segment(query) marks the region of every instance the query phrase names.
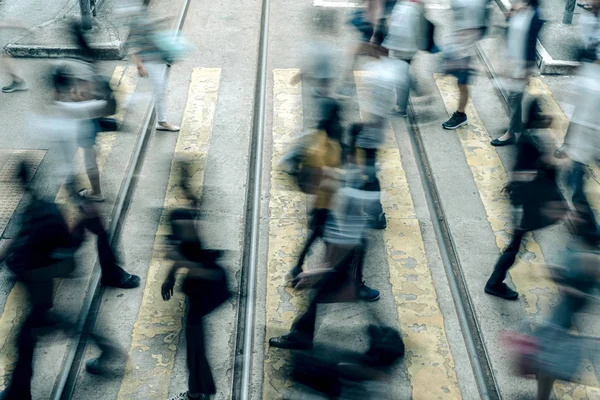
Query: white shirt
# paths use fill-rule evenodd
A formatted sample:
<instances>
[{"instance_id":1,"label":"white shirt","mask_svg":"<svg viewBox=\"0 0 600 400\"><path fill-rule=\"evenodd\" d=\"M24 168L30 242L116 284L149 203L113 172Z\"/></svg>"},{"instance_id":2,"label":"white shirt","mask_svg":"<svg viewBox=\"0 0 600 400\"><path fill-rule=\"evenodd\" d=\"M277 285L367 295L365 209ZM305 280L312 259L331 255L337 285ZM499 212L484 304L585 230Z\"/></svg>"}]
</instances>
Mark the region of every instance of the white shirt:
<instances>
[{"instance_id":1,"label":"white shirt","mask_svg":"<svg viewBox=\"0 0 600 400\"><path fill-rule=\"evenodd\" d=\"M107 102L103 100L89 100L91 101L71 102L62 102L56 101L46 108L50 115L43 119L44 125L40 127L40 131L56 143L59 147L61 152L62 164L59 173L56 174L61 183L65 176L69 177L73 177L76 173L73 162L73 157L77 149L77 137L82 121L99 118L105 115L105 110L107 106Z\"/></svg>"},{"instance_id":2,"label":"white shirt","mask_svg":"<svg viewBox=\"0 0 600 400\"><path fill-rule=\"evenodd\" d=\"M413 2L403 1L396 4L392 12L390 19L390 24L387 35L382 45L397 55L395 58L410 60L421 46L420 40L423 40L423 34L422 13L420 4Z\"/></svg>"}]
</instances>

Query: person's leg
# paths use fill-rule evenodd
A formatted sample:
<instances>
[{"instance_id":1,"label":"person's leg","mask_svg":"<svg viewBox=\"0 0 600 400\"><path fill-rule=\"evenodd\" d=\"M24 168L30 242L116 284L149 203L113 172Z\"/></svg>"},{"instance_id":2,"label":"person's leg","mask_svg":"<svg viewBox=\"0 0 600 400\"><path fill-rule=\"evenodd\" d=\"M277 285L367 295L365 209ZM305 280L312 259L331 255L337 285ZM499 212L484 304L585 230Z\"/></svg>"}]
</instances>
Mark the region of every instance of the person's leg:
<instances>
[{"instance_id":1,"label":"person's leg","mask_svg":"<svg viewBox=\"0 0 600 400\"><path fill-rule=\"evenodd\" d=\"M407 116L407 111L410 92L411 82L410 71L408 76L403 78L401 83L396 86L396 102L395 111L398 115L403 116Z\"/></svg>"},{"instance_id":2,"label":"person's leg","mask_svg":"<svg viewBox=\"0 0 600 400\"><path fill-rule=\"evenodd\" d=\"M97 156L95 148L92 146L83 149L84 157L84 161L87 175L90 181L91 189L91 193L87 196L92 200L103 200L100 182L100 175L98 166L97 161Z\"/></svg>"},{"instance_id":3,"label":"person's leg","mask_svg":"<svg viewBox=\"0 0 600 400\"><path fill-rule=\"evenodd\" d=\"M593 235L598 235L599 231L598 224L596 220L594 212L590 205L585 192L585 181L586 167L584 164L574 161L572 166L572 170L569 179L570 186L573 192L572 199L573 204L576 210L586 221L584 230L586 234Z\"/></svg>"},{"instance_id":4,"label":"person's leg","mask_svg":"<svg viewBox=\"0 0 600 400\"><path fill-rule=\"evenodd\" d=\"M188 373L188 397L196 399L204 395L208 396L216 393L216 387L209 363L206 357L205 340L203 325L201 320L194 320L190 323L186 323L187 357Z\"/></svg>"},{"instance_id":5,"label":"person's leg","mask_svg":"<svg viewBox=\"0 0 600 400\"><path fill-rule=\"evenodd\" d=\"M167 122L166 109L166 82L162 74L163 70L162 68L163 64L155 62L148 62L146 65L149 77L152 83L153 93L155 101L155 107L156 117L158 122L157 129L171 131L178 131L179 127L172 125Z\"/></svg>"},{"instance_id":6,"label":"person's leg","mask_svg":"<svg viewBox=\"0 0 600 400\"><path fill-rule=\"evenodd\" d=\"M459 93L459 98L457 110L449 119L441 125L445 129L452 130L464 125L467 124L467 117L465 111L469 96L468 82L470 73L467 67L454 73L458 80L457 82Z\"/></svg>"},{"instance_id":7,"label":"person's leg","mask_svg":"<svg viewBox=\"0 0 600 400\"><path fill-rule=\"evenodd\" d=\"M498 146L510 144L514 143L516 139L516 135L521 133L523 130L522 111L523 107L523 91L510 91L508 94L508 99L510 110L510 116L509 127L506 133L492 141L492 145Z\"/></svg>"},{"instance_id":8,"label":"person's leg","mask_svg":"<svg viewBox=\"0 0 600 400\"><path fill-rule=\"evenodd\" d=\"M376 167L377 149L363 149L365 156L365 174L367 177L363 187L363 190L370 192L374 195L375 198L364 202L364 211L371 219L371 227L375 229L384 229L387 225L385 216L381 202L381 190L379 181L376 174Z\"/></svg>"},{"instance_id":9,"label":"person's leg","mask_svg":"<svg viewBox=\"0 0 600 400\"><path fill-rule=\"evenodd\" d=\"M538 390L536 400L549 400L551 395L554 382L554 379L549 377L543 376L537 376L537 384Z\"/></svg>"},{"instance_id":10,"label":"person's leg","mask_svg":"<svg viewBox=\"0 0 600 400\"><path fill-rule=\"evenodd\" d=\"M469 97L469 93L468 84L464 83L466 84L458 84L459 94L459 101L457 111L461 113L465 113L466 107Z\"/></svg>"},{"instance_id":11,"label":"person's leg","mask_svg":"<svg viewBox=\"0 0 600 400\"><path fill-rule=\"evenodd\" d=\"M85 214L83 219L80 223L88 230L97 236L97 248L100 264L102 271L102 284L106 286L110 286L122 288L134 288L139 286L140 282L140 277L128 273L119 266L115 253L110 243L108 234L100 217L96 209L89 201L84 207Z\"/></svg>"},{"instance_id":12,"label":"person's leg","mask_svg":"<svg viewBox=\"0 0 600 400\"><path fill-rule=\"evenodd\" d=\"M27 291L29 300L31 304L31 310L29 315L21 327L17 340L18 354L17 363L13 372L12 378L9 386L6 390L5 399L18 399L31 400L31 380L33 376L33 361L34 351L37 340L37 331L44 323L46 312L52 307L53 285L52 281L22 281Z\"/></svg>"},{"instance_id":13,"label":"person's leg","mask_svg":"<svg viewBox=\"0 0 600 400\"><path fill-rule=\"evenodd\" d=\"M316 239L323 236L324 228L325 223L327 219L328 211L325 209L314 209L313 214L311 220L311 233L308 239L303 247L299 256L296 264L290 273L295 276L302 272L302 267L306 256L310 248Z\"/></svg>"},{"instance_id":14,"label":"person's leg","mask_svg":"<svg viewBox=\"0 0 600 400\"><path fill-rule=\"evenodd\" d=\"M366 256L367 246L367 239L363 237L360 244L355 250L351 260L353 264L355 281L358 287L357 292L358 298L365 301L377 301L380 297L379 291L369 287L364 283L363 276L364 261Z\"/></svg>"},{"instance_id":15,"label":"person's leg","mask_svg":"<svg viewBox=\"0 0 600 400\"><path fill-rule=\"evenodd\" d=\"M492 274L488 280L485 287L486 293L496 295L508 299L516 299L519 295L511 289L505 284L503 282L509 269L511 268L515 261L525 232L520 230L514 232L512 240L502 253L495 266Z\"/></svg>"}]
</instances>

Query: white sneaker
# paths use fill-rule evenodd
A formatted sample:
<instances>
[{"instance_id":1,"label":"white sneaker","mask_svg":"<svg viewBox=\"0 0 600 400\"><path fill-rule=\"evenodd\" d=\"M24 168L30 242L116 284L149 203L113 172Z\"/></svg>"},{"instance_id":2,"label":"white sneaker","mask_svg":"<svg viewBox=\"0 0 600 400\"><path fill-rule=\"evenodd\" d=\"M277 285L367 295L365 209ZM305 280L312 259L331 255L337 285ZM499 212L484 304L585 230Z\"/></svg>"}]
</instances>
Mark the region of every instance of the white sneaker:
<instances>
[{"instance_id":1,"label":"white sneaker","mask_svg":"<svg viewBox=\"0 0 600 400\"><path fill-rule=\"evenodd\" d=\"M160 131L164 131L177 132L181 129L179 128L181 127L173 125L166 122L159 122L156 126L156 130Z\"/></svg>"}]
</instances>

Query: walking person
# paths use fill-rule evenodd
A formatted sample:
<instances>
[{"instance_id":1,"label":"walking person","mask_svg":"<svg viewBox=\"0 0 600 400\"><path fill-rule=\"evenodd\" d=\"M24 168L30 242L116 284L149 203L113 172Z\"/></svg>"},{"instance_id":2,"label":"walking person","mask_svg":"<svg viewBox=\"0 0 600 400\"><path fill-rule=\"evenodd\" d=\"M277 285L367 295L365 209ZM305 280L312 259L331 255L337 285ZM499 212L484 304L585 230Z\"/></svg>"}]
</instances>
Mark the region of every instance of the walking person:
<instances>
[{"instance_id":1,"label":"walking person","mask_svg":"<svg viewBox=\"0 0 600 400\"><path fill-rule=\"evenodd\" d=\"M414 56L418 50L424 48L424 4L419 0L402 0L395 5L391 14L387 35L381 45L388 50L388 57L391 59L404 61L405 63L410 64ZM404 117L407 115L407 109L410 90L410 71L407 64L401 70L401 76L398 77L398 83L395 88L396 102L394 108L394 112L398 115Z\"/></svg>"},{"instance_id":2,"label":"walking person","mask_svg":"<svg viewBox=\"0 0 600 400\"><path fill-rule=\"evenodd\" d=\"M25 287L31 307L28 315L20 329L17 340L18 358L9 386L0 396L1 400L31 400L31 382L33 375L33 356L40 334L60 330L70 335L76 334L76 327L66 315L53 309L55 292L54 278L68 278L75 269L75 253L83 241L82 231L87 222L80 223L71 231L56 205L41 199L31 187L27 185L29 167L22 163L19 172L19 181L24 186L26 206L20 219L21 223L20 229L16 237L9 245L4 253L0 255L0 262L5 261L18 280ZM123 364L125 358L124 351L105 337L92 331L82 333L91 338L101 350L101 356L86 362L86 371L98 374L114 374ZM85 200L81 207L84 212L87 208Z\"/></svg>"},{"instance_id":3,"label":"walking person","mask_svg":"<svg viewBox=\"0 0 600 400\"><path fill-rule=\"evenodd\" d=\"M540 17L538 0L525 0L515 5L507 16L508 22L508 29L506 41L507 52L506 79L505 79L510 109L510 122L508 130L504 135L491 141L492 146L503 146L515 144L517 135L523 131L522 112L524 94L531 75L536 65L536 48L538 37L544 22Z\"/></svg>"},{"instance_id":4,"label":"walking person","mask_svg":"<svg viewBox=\"0 0 600 400\"><path fill-rule=\"evenodd\" d=\"M513 236L508 246L503 250L485 287L485 293L509 300L514 300L518 299L518 293L509 287L504 281L508 271L514 264L523 238L526 233L549 226L559 221L567 211L568 207L557 184L558 171L544 145L540 145L531 132L526 132L519 137L517 143L518 151L515 166L511 173L507 187L510 197L511 204L518 210ZM527 129L535 124L538 117L529 114L535 114L537 107L533 104L528 108ZM550 125L550 121L545 121L541 127L546 127Z\"/></svg>"},{"instance_id":5,"label":"walking person","mask_svg":"<svg viewBox=\"0 0 600 400\"><path fill-rule=\"evenodd\" d=\"M312 135L303 137L302 141L310 141L304 145L303 155L301 155L303 167L315 173L310 175L321 175L332 172L341 166L342 149L340 143L341 137L340 114L340 106L338 102L329 98L321 101L322 113L322 118L319 123L316 130ZM330 214L331 201L334 194L331 187L324 186L320 180L317 184L316 195L309 224L310 234L300 253L296 264L286 276L286 281L292 281L301 273L305 258L315 240L323 236L325 224Z\"/></svg>"},{"instance_id":6,"label":"walking person","mask_svg":"<svg viewBox=\"0 0 600 400\"><path fill-rule=\"evenodd\" d=\"M594 212L589 203L585 190L585 176L589 165L593 165L600 157L600 117L598 113L600 106L600 0L591 0L592 12L581 16L580 22L583 47L582 65L575 81L575 90L578 95L574 110L563 146L554 153L560 158L567 154L572 161L571 169L568 179L568 183L572 191L572 202L580 217L586 220L586 228L590 233L600 237L600 229Z\"/></svg>"},{"instance_id":7,"label":"walking person","mask_svg":"<svg viewBox=\"0 0 600 400\"><path fill-rule=\"evenodd\" d=\"M386 50L381 46L387 34L387 30L388 18L397 0L365 0L365 8L354 13L351 23L358 31L360 35L360 41L353 50L351 56L351 61L343 77L343 81L340 88L336 94L340 97L350 97L351 82L353 79L353 73L358 65L360 56L380 57Z\"/></svg>"},{"instance_id":8,"label":"walking person","mask_svg":"<svg viewBox=\"0 0 600 400\"><path fill-rule=\"evenodd\" d=\"M362 278L362 269L366 252L365 245L366 232L368 228L368 220L363 213L363 202L369 199L368 194L361 190L362 180L362 174L359 168L354 168L353 172L348 171L344 178L347 182L345 186L337 191L335 203L335 213L331 213L327 221L324 235L326 247L325 269L303 273L297 276L294 283L296 289L311 288L313 292L307 309L295 319L288 333L282 336L269 338L269 346L286 349L305 350L312 348L314 339L318 304L324 302L332 302L351 301L359 299L370 301L375 301L379 299L379 292L363 285ZM331 186L338 186L337 179L333 175L329 178Z\"/></svg>"},{"instance_id":9,"label":"walking person","mask_svg":"<svg viewBox=\"0 0 600 400\"><path fill-rule=\"evenodd\" d=\"M168 253L173 263L166 276L161 289L163 299L167 301L172 297L178 270L187 269L186 275L182 288L186 295L187 310L185 324L187 347L188 383L188 390L170 399L175 400L208 399L216 393L216 387L209 363L206 357L206 338L203 318L228 299L230 295L225 271L219 264L220 251L206 249L199 236L195 210L177 209L170 214L170 223L172 231L171 238L175 248ZM187 196L191 199L193 204L198 204L187 187L187 183L182 178L182 185Z\"/></svg>"},{"instance_id":10,"label":"walking person","mask_svg":"<svg viewBox=\"0 0 600 400\"><path fill-rule=\"evenodd\" d=\"M61 183L66 180L65 184L69 193L77 201L81 201L75 188L76 174L73 163L73 157L77 149L77 143L80 138L81 123L112 113L114 109L114 105L111 100L103 100L94 99L82 100L77 84L76 73L71 65L62 63L52 69L51 77L54 95L54 102L47 107L50 112L48 119L50 123L46 133L58 143L62 162L62 171L58 175ZM97 242L98 252L103 273L102 280L103 285L123 288L134 288L139 286L141 280L138 276L127 273L117 264L115 254L109 242L108 234L96 209L88 203L85 216L80 225L97 236Z\"/></svg>"},{"instance_id":11,"label":"walking person","mask_svg":"<svg viewBox=\"0 0 600 400\"><path fill-rule=\"evenodd\" d=\"M471 64L475 44L483 37L487 24L487 0L453 0L451 3L453 32L445 52L445 72L456 77L459 94L457 111L441 126L445 129L452 130L467 124L466 106L469 98L469 82L472 71Z\"/></svg>"},{"instance_id":12,"label":"walking person","mask_svg":"<svg viewBox=\"0 0 600 400\"><path fill-rule=\"evenodd\" d=\"M134 61L141 77L147 77L151 80L155 102L157 123L155 130L175 132L179 131L180 127L167 122L166 105L166 80L163 74L163 67L170 61L164 59L164 53L157 44L157 28L167 19L154 19L150 17L147 6L142 6L141 10L132 15L130 21L130 33L127 41L126 46Z\"/></svg>"}]
</instances>

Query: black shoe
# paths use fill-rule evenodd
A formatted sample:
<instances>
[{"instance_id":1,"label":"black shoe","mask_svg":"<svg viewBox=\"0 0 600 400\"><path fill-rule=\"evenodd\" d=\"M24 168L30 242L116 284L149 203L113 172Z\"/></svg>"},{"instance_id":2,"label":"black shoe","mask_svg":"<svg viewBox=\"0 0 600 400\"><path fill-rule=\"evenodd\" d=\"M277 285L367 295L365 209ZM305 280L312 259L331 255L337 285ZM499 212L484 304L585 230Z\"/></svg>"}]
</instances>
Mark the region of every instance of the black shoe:
<instances>
[{"instance_id":1,"label":"black shoe","mask_svg":"<svg viewBox=\"0 0 600 400\"><path fill-rule=\"evenodd\" d=\"M508 300L514 300L518 299L518 293L510 288L509 286L504 283L499 284L501 285L496 286L486 285L485 288L485 293L502 298Z\"/></svg>"},{"instance_id":2,"label":"black shoe","mask_svg":"<svg viewBox=\"0 0 600 400\"><path fill-rule=\"evenodd\" d=\"M514 135L508 139L504 140L499 140L501 139L497 138L491 141L491 145L496 147L500 147L510 145L512 145L516 143L516 139Z\"/></svg>"},{"instance_id":3,"label":"black shoe","mask_svg":"<svg viewBox=\"0 0 600 400\"><path fill-rule=\"evenodd\" d=\"M302 268L297 266L293 268L285 275L284 281L286 286L294 286L296 282L296 280L299 274L303 272Z\"/></svg>"},{"instance_id":4,"label":"black shoe","mask_svg":"<svg viewBox=\"0 0 600 400\"><path fill-rule=\"evenodd\" d=\"M452 115L450 119L442 124L443 129L452 130L456 129L459 127L467 124L467 117L465 113L462 113L457 111Z\"/></svg>"},{"instance_id":5,"label":"black shoe","mask_svg":"<svg viewBox=\"0 0 600 400\"><path fill-rule=\"evenodd\" d=\"M103 286L114 287L124 289L128 289L135 288L139 287L140 283L140 276L130 274L124 271L122 271L121 275L117 278L107 278L103 277L101 281Z\"/></svg>"},{"instance_id":6,"label":"black shoe","mask_svg":"<svg viewBox=\"0 0 600 400\"><path fill-rule=\"evenodd\" d=\"M380 296L380 292L377 290L370 288L363 283L365 282L361 282L358 286L357 295L360 300L373 302L379 300Z\"/></svg>"},{"instance_id":7,"label":"black shoe","mask_svg":"<svg viewBox=\"0 0 600 400\"><path fill-rule=\"evenodd\" d=\"M91 374L103 376L108 377L117 377L123 374L123 367L127 357L122 357L122 361L117 357L112 357L109 361L109 357L103 356L98 357L90 359L86 361L86 371Z\"/></svg>"},{"instance_id":8,"label":"black shoe","mask_svg":"<svg viewBox=\"0 0 600 400\"><path fill-rule=\"evenodd\" d=\"M279 337L269 338L269 346L277 348L295 350L310 350L313 346L313 342L307 339L301 338L293 334L289 333Z\"/></svg>"},{"instance_id":9,"label":"black shoe","mask_svg":"<svg viewBox=\"0 0 600 400\"><path fill-rule=\"evenodd\" d=\"M380 229L378 230L384 229L387 227L387 223L385 213L381 213L380 215L372 218L370 225L372 229Z\"/></svg>"},{"instance_id":10,"label":"black shoe","mask_svg":"<svg viewBox=\"0 0 600 400\"><path fill-rule=\"evenodd\" d=\"M568 157L568 155L566 152L566 146L564 145L554 151L554 157L558 159L563 159Z\"/></svg>"}]
</instances>

